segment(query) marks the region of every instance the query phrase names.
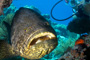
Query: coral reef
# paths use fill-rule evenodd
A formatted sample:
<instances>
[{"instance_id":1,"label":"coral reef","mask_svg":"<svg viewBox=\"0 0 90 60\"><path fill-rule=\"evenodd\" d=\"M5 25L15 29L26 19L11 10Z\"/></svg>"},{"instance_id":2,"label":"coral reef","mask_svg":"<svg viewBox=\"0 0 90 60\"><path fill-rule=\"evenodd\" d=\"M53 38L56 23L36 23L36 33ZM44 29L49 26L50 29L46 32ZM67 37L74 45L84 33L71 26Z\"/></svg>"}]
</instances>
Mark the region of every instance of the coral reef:
<instances>
[{"instance_id":1,"label":"coral reef","mask_svg":"<svg viewBox=\"0 0 90 60\"><path fill-rule=\"evenodd\" d=\"M17 10L15 6L14 7L12 3L10 6L11 7L5 8L4 7L4 12L5 14L0 16L0 22L2 19L3 21L5 17L10 14L15 14L16 10Z\"/></svg>"},{"instance_id":2,"label":"coral reef","mask_svg":"<svg viewBox=\"0 0 90 60\"><path fill-rule=\"evenodd\" d=\"M84 35L80 36L80 37L75 43L74 47L72 48L66 53L62 56L61 55L60 59L57 60L63 60L61 59L66 60L90 60L90 40L89 42L90 38L90 35ZM82 40L84 41L81 41ZM77 43L78 43L78 44L77 45Z\"/></svg>"},{"instance_id":3,"label":"coral reef","mask_svg":"<svg viewBox=\"0 0 90 60\"><path fill-rule=\"evenodd\" d=\"M89 58L90 54L90 51L89 53L90 49L90 45L88 48L86 44L78 44L80 45L75 45L73 49L69 51L61 57L59 57L61 58L57 60L63 60L61 59L66 60L90 60L90 56Z\"/></svg>"},{"instance_id":4,"label":"coral reef","mask_svg":"<svg viewBox=\"0 0 90 60\"><path fill-rule=\"evenodd\" d=\"M9 7L12 2L12 0L0 0L0 15L5 14L3 12L3 8Z\"/></svg>"},{"instance_id":5,"label":"coral reef","mask_svg":"<svg viewBox=\"0 0 90 60\"><path fill-rule=\"evenodd\" d=\"M67 31L67 26L66 25L54 23L53 22L51 23L52 27L56 30L57 35L60 35L68 38L69 37L74 38L78 35L77 34L72 32L72 34L68 29Z\"/></svg>"},{"instance_id":6,"label":"coral reef","mask_svg":"<svg viewBox=\"0 0 90 60\"><path fill-rule=\"evenodd\" d=\"M9 22L7 23L11 25L12 20L14 15L15 14L11 13L7 15L4 19L0 20L0 40L4 40L2 39L7 40L7 38L8 36L7 37L8 33L6 27L3 23L3 21Z\"/></svg>"},{"instance_id":7,"label":"coral reef","mask_svg":"<svg viewBox=\"0 0 90 60\"><path fill-rule=\"evenodd\" d=\"M27 5L23 7L32 9L40 14L42 13L39 11L40 10L33 6L29 6Z\"/></svg>"},{"instance_id":8,"label":"coral reef","mask_svg":"<svg viewBox=\"0 0 90 60\"><path fill-rule=\"evenodd\" d=\"M3 23L3 21L5 21L9 24L11 25L12 20L14 15L16 11L15 7L12 5L10 7L4 10L4 14L5 12L4 16L0 16L0 40L4 40L2 39L6 40L7 38L8 33L6 27Z\"/></svg>"},{"instance_id":9,"label":"coral reef","mask_svg":"<svg viewBox=\"0 0 90 60\"><path fill-rule=\"evenodd\" d=\"M10 7L6 8L4 8L4 14L5 12L4 16L5 16L10 13L15 13L17 11L16 7L12 4L11 3Z\"/></svg>"}]
</instances>

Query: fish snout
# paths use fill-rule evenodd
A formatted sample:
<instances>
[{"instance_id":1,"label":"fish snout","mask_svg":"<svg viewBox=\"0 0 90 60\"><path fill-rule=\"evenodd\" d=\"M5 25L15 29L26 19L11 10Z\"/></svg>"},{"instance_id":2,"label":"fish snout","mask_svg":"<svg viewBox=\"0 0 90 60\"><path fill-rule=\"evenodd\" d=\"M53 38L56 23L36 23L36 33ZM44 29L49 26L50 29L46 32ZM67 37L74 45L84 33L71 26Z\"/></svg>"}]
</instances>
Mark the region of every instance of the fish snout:
<instances>
[{"instance_id":1,"label":"fish snout","mask_svg":"<svg viewBox=\"0 0 90 60\"><path fill-rule=\"evenodd\" d=\"M23 52L25 53L22 55L21 56L28 59L39 59L46 55L47 54L48 54L53 50L54 50L58 43L56 35L51 32L40 32L36 34L36 32L33 37L29 39L27 47Z\"/></svg>"}]
</instances>

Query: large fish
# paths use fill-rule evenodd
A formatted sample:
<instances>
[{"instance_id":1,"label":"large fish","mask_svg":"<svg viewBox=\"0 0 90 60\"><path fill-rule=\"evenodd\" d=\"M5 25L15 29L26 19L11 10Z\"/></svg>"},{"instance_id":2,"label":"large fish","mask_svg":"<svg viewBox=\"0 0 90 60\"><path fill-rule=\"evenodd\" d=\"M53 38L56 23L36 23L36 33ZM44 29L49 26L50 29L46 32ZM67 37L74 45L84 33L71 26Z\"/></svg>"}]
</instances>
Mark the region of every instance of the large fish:
<instances>
[{"instance_id":1,"label":"large fish","mask_svg":"<svg viewBox=\"0 0 90 60\"><path fill-rule=\"evenodd\" d=\"M7 31L11 32L7 34L11 34L10 35L8 39L10 40L9 43L4 41L5 40L1 40L0 45L0 58L7 58L13 56L11 57L15 56L19 56L29 59L39 59L46 55L47 54L48 54L53 50L54 50L58 43L57 40L56 34L54 30L49 24L47 20L38 13L30 9L26 8L20 8L16 13L13 19L11 26L11 28L8 27L7 29L12 29ZM9 25L5 22L4 22L6 26Z\"/></svg>"}]
</instances>

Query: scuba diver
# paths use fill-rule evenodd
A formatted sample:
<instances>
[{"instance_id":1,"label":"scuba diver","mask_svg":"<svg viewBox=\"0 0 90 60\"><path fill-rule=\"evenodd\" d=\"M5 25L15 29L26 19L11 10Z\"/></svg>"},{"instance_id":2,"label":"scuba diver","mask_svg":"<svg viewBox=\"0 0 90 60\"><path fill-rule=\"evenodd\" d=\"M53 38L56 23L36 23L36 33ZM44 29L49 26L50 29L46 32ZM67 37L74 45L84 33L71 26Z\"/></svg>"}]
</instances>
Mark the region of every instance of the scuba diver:
<instances>
[{"instance_id":1,"label":"scuba diver","mask_svg":"<svg viewBox=\"0 0 90 60\"><path fill-rule=\"evenodd\" d=\"M73 7L73 12L74 14L67 18L63 19L58 19L54 17L52 13L54 8L55 8L56 5L63 1L64 0L61 0L59 1L52 7L51 12L51 16L54 20L59 21L63 21L67 20L72 17L76 15L78 17L85 17L89 18L90 16L90 0L65 0L65 2L71 6L72 9Z\"/></svg>"}]
</instances>

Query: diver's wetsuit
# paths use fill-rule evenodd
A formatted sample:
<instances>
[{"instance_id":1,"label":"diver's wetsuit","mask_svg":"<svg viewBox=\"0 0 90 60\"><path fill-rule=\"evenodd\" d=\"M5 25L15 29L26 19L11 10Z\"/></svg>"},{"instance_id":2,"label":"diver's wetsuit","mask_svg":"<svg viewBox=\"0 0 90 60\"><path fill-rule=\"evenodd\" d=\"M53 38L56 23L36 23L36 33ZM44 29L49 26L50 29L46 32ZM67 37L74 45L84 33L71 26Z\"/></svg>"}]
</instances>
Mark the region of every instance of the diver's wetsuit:
<instances>
[{"instance_id":1,"label":"diver's wetsuit","mask_svg":"<svg viewBox=\"0 0 90 60\"><path fill-rule=\"evenodd\" d=\"M85 0L85 2L89 2L90 0Z\"/></svg>"},{"instance_id":2,"label":"diver's wetsuit","mask_svg":"<svg viewBox=\"0 0 90 60\"><path fill-rule=\"evenodd\" d=\"M82 3L79 7L78 5L78 12L76 14L77 17L84 17L89 18L89 16L83 13L83 9L82 11L83 6Z\"/></svg>"}]
</instances>

